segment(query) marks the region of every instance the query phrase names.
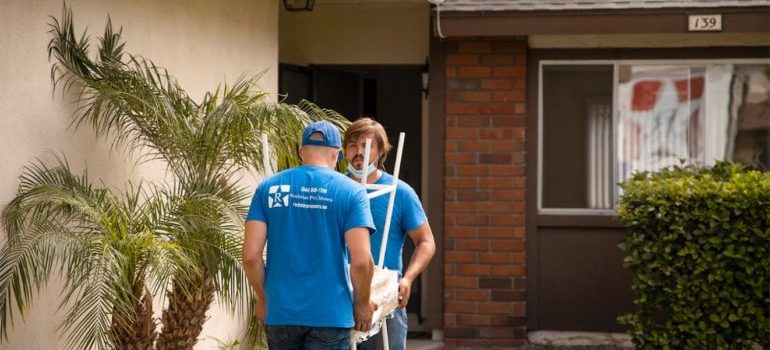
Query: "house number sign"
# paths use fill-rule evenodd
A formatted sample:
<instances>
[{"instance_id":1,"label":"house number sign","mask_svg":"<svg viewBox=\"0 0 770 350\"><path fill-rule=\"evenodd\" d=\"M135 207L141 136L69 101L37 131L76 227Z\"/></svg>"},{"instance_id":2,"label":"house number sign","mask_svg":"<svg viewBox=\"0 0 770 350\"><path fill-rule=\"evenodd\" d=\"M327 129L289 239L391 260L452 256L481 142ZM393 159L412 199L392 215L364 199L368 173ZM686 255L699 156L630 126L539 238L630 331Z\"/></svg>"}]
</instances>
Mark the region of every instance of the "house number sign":
<instances>
[{"instance_id":1,"label":"house number sign","mask_svg":"<svg viewBox=\"0 0 770 350\"><path fill-rule=\"evenodd\" d=\"M688 15L688 31L722 31L722 14L713 14L711 15Z\"/></svg>"}]
</instances>

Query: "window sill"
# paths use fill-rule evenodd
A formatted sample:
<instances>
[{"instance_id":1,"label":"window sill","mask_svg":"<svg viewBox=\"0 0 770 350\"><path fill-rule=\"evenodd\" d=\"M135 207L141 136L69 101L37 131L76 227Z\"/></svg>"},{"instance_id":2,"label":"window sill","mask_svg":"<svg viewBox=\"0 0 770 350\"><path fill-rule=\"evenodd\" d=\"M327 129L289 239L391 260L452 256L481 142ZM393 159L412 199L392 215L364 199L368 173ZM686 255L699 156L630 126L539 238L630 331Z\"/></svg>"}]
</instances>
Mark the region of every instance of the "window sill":
<instances>
[{"instance_id":1,"label":"window sill","mask_svg":"<svg viewBox=\"0 0 770 350\"><path fill-rule=\"evenodd\" d=\"M577 215L564 213L563 214L547 213L541 213L536 216L535 222L538 227L593 227L616 228L624 228L623 224L620 220L616 212L609 213L598 211L592 214L588 210L586 213Z\"/></svg>"}]
</instances>

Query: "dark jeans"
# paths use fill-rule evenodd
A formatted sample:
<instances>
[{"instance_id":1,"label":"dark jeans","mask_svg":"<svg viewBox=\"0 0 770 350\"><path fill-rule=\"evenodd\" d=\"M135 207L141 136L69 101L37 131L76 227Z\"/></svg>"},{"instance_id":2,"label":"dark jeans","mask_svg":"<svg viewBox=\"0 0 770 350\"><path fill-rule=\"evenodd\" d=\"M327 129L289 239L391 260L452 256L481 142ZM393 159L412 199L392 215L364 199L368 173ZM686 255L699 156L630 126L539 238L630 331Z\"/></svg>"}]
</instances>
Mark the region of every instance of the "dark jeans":
<instances>
[{"instance_id":1,"label":"dark jeans","mask_svg":"<svg viewBox=\"0 0 770 350\"><path fill-rule=\"evenodd\" d=\"M266 325L267 332L268 348L271 350L319 350L323 349L338 350L350 350L350 338L351 328L293 326L274 326Z\"/></svg>"}]
</instances>

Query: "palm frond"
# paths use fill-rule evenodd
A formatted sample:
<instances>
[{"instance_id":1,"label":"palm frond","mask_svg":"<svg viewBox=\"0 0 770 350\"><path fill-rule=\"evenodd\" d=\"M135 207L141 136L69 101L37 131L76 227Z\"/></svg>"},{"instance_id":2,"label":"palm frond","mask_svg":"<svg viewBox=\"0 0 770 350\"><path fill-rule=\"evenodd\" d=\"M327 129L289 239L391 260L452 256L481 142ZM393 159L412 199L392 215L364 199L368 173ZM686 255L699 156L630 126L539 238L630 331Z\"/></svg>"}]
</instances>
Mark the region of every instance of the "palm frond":
<instances>
[{"instance_id":1,"label":"palm frond","mask_svg":"<svg viewBox=\"0 0 770 350\"><path fill-rule=\"evenodd\" d=\"M23 315L39 290L44 286L56 264L65 281L60 307L67 309L65 319L58 330L68 336L67 348L110 348L114 346L110 337L111 327L130 327L136 304L141 303L146 277L157 278L156 285L168 282L172 276L184 275L181 271L190 270L195 264L177 243L169 241L164 232L173 229L173 216L181 205L170 198L157 196L158 190L145 190L145 184L129 184L126 191L118 195L109 190L92 186L86 175L78 176L72 173L65 159L59 159L56 166L50 167L39 161L27 166L20 178L19 194L3 209L1 218L10 238L0 252L0 318L3 322L0 328L3 338L7 338L7 330L13 322L14 306Z\"/></svg>"}]
</instances>

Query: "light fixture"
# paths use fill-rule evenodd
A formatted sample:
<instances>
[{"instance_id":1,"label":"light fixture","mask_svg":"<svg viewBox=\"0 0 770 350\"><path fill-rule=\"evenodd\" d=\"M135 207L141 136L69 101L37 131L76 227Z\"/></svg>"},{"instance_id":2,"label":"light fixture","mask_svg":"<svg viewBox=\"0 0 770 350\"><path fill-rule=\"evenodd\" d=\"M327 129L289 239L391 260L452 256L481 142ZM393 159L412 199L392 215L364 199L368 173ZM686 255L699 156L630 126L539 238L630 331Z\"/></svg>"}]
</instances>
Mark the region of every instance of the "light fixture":
<instances>
[{"instance_id":1,"label":"light fixture","mask_svg":"<svg viewBox=\"0 0 770 350\"><path fill-rule=\"evenodd\" d=\"M427 57L425 63L422 67L421 72L422 91L426 97L428 96L429 86L429 65Z\"/></svg>"},{"instance_id":2,"label":"light fixture","mask_svg":"<svg viewBox=\"0 0 770 350\"><path fill-rule=\"evenodd\" d=\"M287 11L312 11L316 0L283 0L284 6Z\"/></svg>"}]
</instances>

